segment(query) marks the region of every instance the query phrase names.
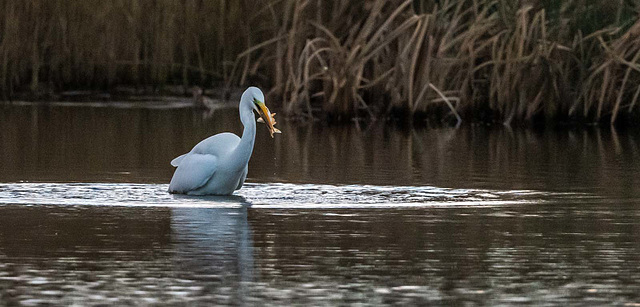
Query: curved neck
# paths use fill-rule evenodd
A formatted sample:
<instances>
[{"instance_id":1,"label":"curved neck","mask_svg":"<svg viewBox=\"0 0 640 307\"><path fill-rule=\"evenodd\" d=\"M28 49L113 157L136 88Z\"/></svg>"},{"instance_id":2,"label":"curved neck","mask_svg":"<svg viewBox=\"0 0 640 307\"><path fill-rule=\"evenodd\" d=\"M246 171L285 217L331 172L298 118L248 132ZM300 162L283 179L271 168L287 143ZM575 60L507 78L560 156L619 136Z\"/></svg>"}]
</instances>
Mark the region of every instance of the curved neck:
<instances>
[{"instance_id":1,"label":"curved neck","mask_svg":"<svg viewBox=\"0 0 640 307\"><path fill-rule=\"evenodd\" d=\"M255 141L256 127L256 122L253 113L252 109L241 103L239 108L240 118L244 126L244 128L240 143L239 143L234 151L234 161L238 163L238 166L244 166L248 163L252 153Z\"/></svg>"}]
</instances>

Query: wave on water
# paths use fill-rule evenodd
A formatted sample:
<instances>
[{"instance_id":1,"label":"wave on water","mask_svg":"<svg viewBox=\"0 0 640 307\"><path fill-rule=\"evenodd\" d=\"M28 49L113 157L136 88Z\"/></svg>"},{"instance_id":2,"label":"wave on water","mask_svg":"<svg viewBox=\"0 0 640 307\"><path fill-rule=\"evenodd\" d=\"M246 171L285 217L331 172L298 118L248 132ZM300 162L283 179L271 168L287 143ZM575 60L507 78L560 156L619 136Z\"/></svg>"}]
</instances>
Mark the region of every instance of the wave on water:
<instances>
[{"instance_id":1,"label":"wave on water","mask_svg":"<svg viewBox=\"0 0 640 307\"><path fill-rule=\"evenodd\" d=\"M507 191L472 189L453 189L428 186L385 186L363 185L332 185L277 183L248 183L232 196L197 196L174 195L167 192L168 184L89 183L2 183L0 187L0 205L20 204L27 205L77 205L163 207L213 207L217 208L247 206L258 208L384 208L407 207L496 206L541 203L548 193L526 190L513 190Z\"/></svg>"}]
</instances>

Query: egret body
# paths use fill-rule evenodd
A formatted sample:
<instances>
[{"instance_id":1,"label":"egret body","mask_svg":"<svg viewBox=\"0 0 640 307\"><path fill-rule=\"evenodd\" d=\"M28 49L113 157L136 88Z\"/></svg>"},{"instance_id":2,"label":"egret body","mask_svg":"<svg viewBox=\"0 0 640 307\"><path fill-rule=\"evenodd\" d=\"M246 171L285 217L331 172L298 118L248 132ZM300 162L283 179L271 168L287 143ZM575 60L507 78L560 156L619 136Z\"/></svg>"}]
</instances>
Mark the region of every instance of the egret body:
<instances>
[{"instance_id":1,"label":"egret body","mask_svg":"<svg viewBox=\"0 0 640 307\"><path fill-rule=\"evenodd\" d=\"M192 195L229 195L242 187L248 172L248 165L254 146L256 131L256 120L253 113L254 109L263 119L272 133L280 132L273 126L275 122L264 102L264 96L261 90L255 87L250 87L242 94L239 106L240 119L244 127L241 138L232 133L224 132L207 138L198 143L190 152L173 159L171 163L176 169L169 185L169 192Z\"/></svg>"}]
</instances>

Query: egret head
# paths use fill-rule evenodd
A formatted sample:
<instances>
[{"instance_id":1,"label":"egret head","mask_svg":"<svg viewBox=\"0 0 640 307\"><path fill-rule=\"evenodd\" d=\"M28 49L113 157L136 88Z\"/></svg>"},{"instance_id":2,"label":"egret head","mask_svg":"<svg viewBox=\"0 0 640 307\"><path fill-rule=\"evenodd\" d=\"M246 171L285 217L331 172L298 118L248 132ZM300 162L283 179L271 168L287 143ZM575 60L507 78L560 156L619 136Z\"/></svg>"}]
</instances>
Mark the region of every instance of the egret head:
<instances>
[{"instance_id":1,"label":"egret head","mask_svg":"<svg viewBox=\"0 0 640 307\"><path fill-rule=\"evenodd\" d=\"M250 102L251 100L253 110L254 110L261 116L262 116L266 109L267 110L266 106L264 102L265 101L264 96L262 92L259 88L255 87L250 87L244 92L243 96L243 100L245 99L245 95Z\"/></svg>"},{"instance_id":2,"label":"egret head","mask_svg":"<svg viewBox=\"0 0 640 307\"><path fill-rule=\"evenodd\" d=\"M249 87L243 94L242 101L248 100L251 101L252 107L259 115L260 117L258 121L263 122L267 125L269 130L272 137L274 133L281 133L278 129L274 127L276 123L273 116L276 113L271 113L264 102L264 95L260 89L256 87Z\"/></svg>"}]
</instances>

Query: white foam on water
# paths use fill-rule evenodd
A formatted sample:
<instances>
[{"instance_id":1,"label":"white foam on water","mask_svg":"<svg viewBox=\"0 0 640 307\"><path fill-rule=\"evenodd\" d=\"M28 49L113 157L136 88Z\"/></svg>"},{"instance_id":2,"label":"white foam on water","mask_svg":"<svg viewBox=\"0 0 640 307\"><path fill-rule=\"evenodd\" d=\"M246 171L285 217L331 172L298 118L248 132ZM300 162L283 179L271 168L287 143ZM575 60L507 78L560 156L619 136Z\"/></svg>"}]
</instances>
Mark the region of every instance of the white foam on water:
<instances>
[{"instance_id":1,"label":"white foam on water","mask_svg":"<svg viewBox=\"0 0 640 307\"><path fill-rule=\"evenodd\" d=\"M385 186L363 185L332 185L277 183L248 183L233 195L228 197L216 196L206 196L200 197L168 194L166 184L89 183L2 183L0 187L0 205L18 204L27 205L117 206L136 207L154 207L235 208L243 206L251 206L255 208L284 209L316 209L379 208L383 209L396 208L439 207L481 207L541 203L548 197L548 193L533 191L500 191L476 189L455 189L426 186Z\"/></svg>"}]
</instances>

